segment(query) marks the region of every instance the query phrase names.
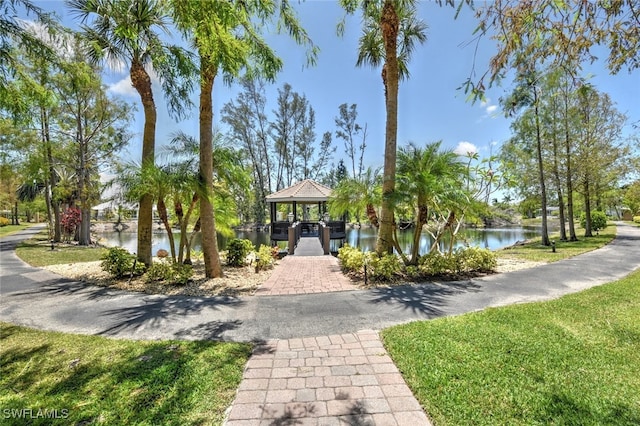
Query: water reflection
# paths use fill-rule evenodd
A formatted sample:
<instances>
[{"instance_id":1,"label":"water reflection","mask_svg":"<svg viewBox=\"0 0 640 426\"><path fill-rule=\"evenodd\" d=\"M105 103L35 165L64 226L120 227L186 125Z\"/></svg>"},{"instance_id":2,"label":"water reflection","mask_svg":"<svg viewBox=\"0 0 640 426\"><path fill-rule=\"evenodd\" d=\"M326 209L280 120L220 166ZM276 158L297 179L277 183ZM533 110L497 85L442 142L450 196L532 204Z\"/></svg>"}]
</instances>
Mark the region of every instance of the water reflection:
<instances>
[{"instance_id":1,"label":"water reflection","mask_svg":"<svg viewBox=\"0 0 640 426\"><path fill-rule=\"evenodd\" d=\"M533 238L539 235L539 231L535 228L511 227L507 228L479 229L468 228L460 231L455 247L468 245L486 248L493 250L514 244L515 242ZM359 247L365 251L371 251L375 249L377 232L374 228L363 228L361 229L348 229L346 242L353 246ZM122 247L133 253L137 248L136 239L138 235L134 232L107 232L99 234L100 242L106 245ZM245 231L236 231L236 237L249 239L257 247L270 244L269 232ZM398 230L398 237L400 245L405 252L410 252L413 244L413 230ZM169 250L169 242L166 232L154 232L153 237L153 253L160 249ZM420 253L427 253L434 241L427 232L423 232L420 239ZM218 245L221 250L225 249L229 239L218 235ZM201 238L199 233L195 238L193 247L196 251L201 249ZM449 248L449 238L444 238L441 242L441 249ZM339 241L332 241L332 250L336 251L339 247ZM179 241L180 233L174 233L175 242Z\"/></svg>"}]
</instances>

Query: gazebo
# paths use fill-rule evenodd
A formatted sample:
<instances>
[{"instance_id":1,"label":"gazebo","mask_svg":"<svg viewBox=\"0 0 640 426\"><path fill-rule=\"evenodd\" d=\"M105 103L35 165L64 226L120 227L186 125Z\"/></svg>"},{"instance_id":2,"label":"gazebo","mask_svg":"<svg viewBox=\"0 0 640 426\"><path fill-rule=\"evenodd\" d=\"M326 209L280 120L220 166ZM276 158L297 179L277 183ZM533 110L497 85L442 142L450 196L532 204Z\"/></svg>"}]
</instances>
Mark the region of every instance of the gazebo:
<instances>
[{"instance_id":1,"label":"gazebo","mask_svg":"<svg viewBox=\"0 0 640 426\"><path fill-rule=\"evenodd\" d=\"M346 236L344 216L338 220L332 220L327 209L327 202L333 189L309 179L307 179L265 197L269 205L271 224L271 242L289 241L289 253L293 251L292 243L295 247L300 237L319 237L327 253L329 242L323 242L323 229L327 227L329 239L345 241ZM279 204L287 204L286 212L278 209ZM293 232L294 242L289 238Z\"/></svg>"}]
</instances>

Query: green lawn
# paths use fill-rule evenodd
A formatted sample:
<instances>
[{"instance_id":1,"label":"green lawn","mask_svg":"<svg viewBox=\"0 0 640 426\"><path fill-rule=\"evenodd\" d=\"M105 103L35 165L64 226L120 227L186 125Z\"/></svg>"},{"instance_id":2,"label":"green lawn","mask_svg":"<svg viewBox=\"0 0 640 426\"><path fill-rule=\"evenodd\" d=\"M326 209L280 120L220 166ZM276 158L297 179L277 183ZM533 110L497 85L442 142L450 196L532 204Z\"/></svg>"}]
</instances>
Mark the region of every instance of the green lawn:
<instances>
[{"instance_id":1,"label":"green lawn","mask_svg":"<svg viewBox=\"0 0 640 426\"><path fill-rule=\"evenodd\" d=\"M581 228L576 230L578 237L578 241L573 242L563 241L559 241L559 232L549 234L550 240L555 241L556 251L554 254L551 247L540 245L541 238L537 238L526 244L521 246L517 246L495 251L499 257L515 258L533 261L548 262L553 262L571 257L600 248L612 241L615 238L617 230L615 224L609 224L605 229L601 231L595 236L587 238L583 236L583 231Z\"/></svg>"},{"instance_id":2,"label":"green lawn","mask_svg":"<svg viewBox=\"0 0 640 426\"><path fill-rule=\"evenodd\" d=\"M242 376L243 369L250 352L250 345L231 343L168 341L138 341L116 340L93 336L83 336L33 330L0 322L0 415L3 425L97 424L178 425L222 425L225 410L231 403ZM36 416L39 409L65 417L57 420L41 418L29 422L7 415L7 410L32 409L30 416Z\"/></svg>"},{"instance_id":3,"label":"green lawn","mask_svg":"<svg viewBox=\"0 0 640 426\"><path fill-rule=\"evenodd\" d=\"M108 250L102 247L94 247L60 244L56 244L52 250L46 233L40 233L30 239L21 242L16 250L16 255L27 263L33 266L38 267L56 264L74 263L95 261L99 260Z\"/></svg>"},{"instance_id":4,"label":"green lawn","mask_svg":"<svg viewBox=\"0 0 640 426\"><path fill-rule=\"evenodd\" d=\"M480 312L425 322L417 322L384 330L382 334L386 346L409 385L436 425L639 425L640 418L640 270L619 281L547 302L488 309Z\"/></svg>"},{"instance_id":5,"label":"green lawn","mask_svg":"<svg viewBox=\"0 0 640 426\"><path fill-rule=\"evenodd\" d=\"M0 229L0 237L3 236L19 232L20 231L30 228L30 227L36 225L31 223L25 223L27 224L15 225L11 225L1 226Z\"/></svg>"}]
</instances>

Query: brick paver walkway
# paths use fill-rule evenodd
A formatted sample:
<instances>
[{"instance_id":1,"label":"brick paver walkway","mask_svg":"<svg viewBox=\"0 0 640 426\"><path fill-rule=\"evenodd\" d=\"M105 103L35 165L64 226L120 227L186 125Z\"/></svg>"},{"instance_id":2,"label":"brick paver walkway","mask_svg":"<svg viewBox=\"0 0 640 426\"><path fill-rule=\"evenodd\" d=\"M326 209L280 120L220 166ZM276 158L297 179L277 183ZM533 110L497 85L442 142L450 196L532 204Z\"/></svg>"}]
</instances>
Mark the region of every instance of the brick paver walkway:
<instances>
[{"instance_id":1,"label":"brick paver walkway","mask_svg":"<svg viewBox=\"0 0 640 426\"><path fill-rule=\"evenodd\" d=\"M357 333L318 337L271 341L256 347L246 366L243 378L235 399L227 414L226 426L305 425L328 426L357 425L364 426L415 426L432 425L404 381L400 373L387 354L376 331L362 331Z\"/></svg>"},{"instance_id":2,"label":"brick paver walkway","mask_svg":"<svg viewBox=\"0 0 640 426\"><path fill-rule=\"evenodd\" d=\"M304 294L353 290L357 289L341 271L338 259L331 255L317 256L295 256L285 256L279 263L271 275L256 292L256 295L271 295Z\"/></svg>"}]
</instances>

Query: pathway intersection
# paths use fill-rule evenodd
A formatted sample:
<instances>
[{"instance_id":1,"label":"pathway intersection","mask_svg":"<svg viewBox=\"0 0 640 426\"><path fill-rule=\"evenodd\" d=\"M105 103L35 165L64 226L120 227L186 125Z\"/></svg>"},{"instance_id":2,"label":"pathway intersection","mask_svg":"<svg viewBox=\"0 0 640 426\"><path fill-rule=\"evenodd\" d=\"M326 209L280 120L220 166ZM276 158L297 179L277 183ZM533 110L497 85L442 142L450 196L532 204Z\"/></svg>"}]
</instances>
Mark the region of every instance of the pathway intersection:
<instances>
[{"instance_id":1,"label":"pathway intersection","mask_svg":"<svg viewBox=\"0 0 640 426\"><path fill-rule=\"evenodd\" d=\"M303 283L293 294L279 295L285 288L265 285L259 297L214 297L210 298L159 296L124 292L86 285L25 264L15 256L14 249L18 241L37 231L33 230L0 239L0 320L41 329L133 339L201 339L249 341L257 345L247 365L236 399L227 414L226 426L253 425L430 425L428 420L381 344L377 331L395 324L459 314L495 306L551 299L618 279L640 267L640 228L620 224L617 239L604 248L563 261L530 269L464 281L357 290L343 278L330 256L322 268L304 256L292 256L298 263L285 263L292 286ZM327 272L312 271L315 266Z\"/></svg>"}]
</instances>

